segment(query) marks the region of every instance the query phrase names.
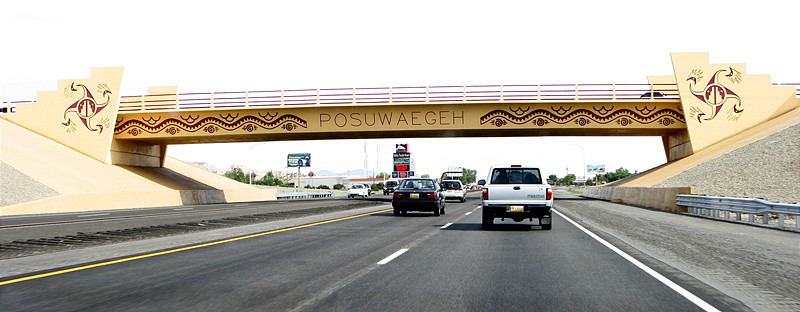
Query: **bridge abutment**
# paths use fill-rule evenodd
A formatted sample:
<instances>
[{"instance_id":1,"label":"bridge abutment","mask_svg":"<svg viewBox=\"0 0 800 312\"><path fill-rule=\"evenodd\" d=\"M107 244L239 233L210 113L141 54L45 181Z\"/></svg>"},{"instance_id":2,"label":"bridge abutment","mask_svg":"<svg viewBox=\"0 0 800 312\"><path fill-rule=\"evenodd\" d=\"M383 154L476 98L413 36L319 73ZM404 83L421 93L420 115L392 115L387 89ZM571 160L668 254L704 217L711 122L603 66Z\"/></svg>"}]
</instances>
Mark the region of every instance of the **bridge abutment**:
<instances>
[{"instance_id":1,"label":"bridge abutment","mask_svg":"<svg viewBox=\"0 0 800 312\"><path fill-rule=\"evenodd\" d=\"M157 145L133 141L117 140L115 139L112 143L110 150L110 156L111 164L124 166L147 167L163 167L166 156L167 145Z\"/></svg>"}]
</instances>

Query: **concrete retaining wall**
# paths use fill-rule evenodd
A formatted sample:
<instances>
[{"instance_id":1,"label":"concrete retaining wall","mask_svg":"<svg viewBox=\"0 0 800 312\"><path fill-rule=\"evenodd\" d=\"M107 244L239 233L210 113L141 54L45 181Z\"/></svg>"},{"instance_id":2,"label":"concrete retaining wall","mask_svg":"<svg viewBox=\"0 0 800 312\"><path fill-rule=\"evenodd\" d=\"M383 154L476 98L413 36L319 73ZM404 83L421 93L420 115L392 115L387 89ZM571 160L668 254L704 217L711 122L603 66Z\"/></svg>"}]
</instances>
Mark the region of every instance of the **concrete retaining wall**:
<instances>
[{"instance_id":1,"label":"concrete retaining wall","mask_svg":"<svg viewBox=\"0 0 800 312\"><path fill-rule=\"evenodd\" d=\"M628 187L606 186L589 187L581 196L584 197L622 203L639 206L670 211L686 212L687 208L676 205L676 196L679 194L694 194L694 187L670 187L666 188L646 187Z\"/></svg>"},{"instance_id":2,"label":"concrete retaining wall","mask_svg":"<svg viewBox=\"0 0 800 312\"><path fill-rule=\"evenodd\" d=\"M101 210L127 209L149 207L213 204L241 202L277 200L275 189L237 189L235 190L181 190L109 193L99 194L75 194L63 195L41 200L13 205L0 208L0 216L34 214L92 211Z\"/></svg>"}]
</instances>

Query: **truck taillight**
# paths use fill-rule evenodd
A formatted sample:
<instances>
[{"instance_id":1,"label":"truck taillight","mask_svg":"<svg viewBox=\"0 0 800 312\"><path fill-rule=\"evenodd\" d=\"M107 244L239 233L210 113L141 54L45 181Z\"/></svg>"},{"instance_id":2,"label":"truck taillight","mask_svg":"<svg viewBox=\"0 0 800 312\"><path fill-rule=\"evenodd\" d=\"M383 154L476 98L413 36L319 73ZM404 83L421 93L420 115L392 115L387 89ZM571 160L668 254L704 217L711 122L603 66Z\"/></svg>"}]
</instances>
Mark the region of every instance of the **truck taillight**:
<instances>
[{"instance_id":1,"label":"truck taillight","mask_svg":"<svg viewBox=\"0 0 800 312\"><path fill-rule=\"evenodd\" d=\"M484 188L482 191L482 199L484 200L488 200L488 188Z\"/></svg>"},{"instance_id":2,"label":"truck taillight","mask_svg":"<svg viewBox=\"0 0 800 312\"><path fill-rule=\"evenodd\" d=\"M551 188L547 188L546 193L546 200L551 200L553 197L553 193Z\"/></svg>"}]
</instances>

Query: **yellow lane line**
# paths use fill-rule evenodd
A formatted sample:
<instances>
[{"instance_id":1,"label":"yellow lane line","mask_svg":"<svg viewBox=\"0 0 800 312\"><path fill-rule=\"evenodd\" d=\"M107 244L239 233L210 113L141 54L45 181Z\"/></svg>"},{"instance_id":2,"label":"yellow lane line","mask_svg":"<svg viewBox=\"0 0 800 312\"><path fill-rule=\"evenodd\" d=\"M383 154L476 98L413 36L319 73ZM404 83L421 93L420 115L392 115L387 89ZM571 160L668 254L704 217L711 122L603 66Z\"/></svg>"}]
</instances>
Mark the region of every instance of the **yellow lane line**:
<instances>
[{"instance_id":1,"label":"yellow lane line","mask_svg":"<svg viewBox=\"0 0 800 312\"><path fill-rule=\"evenodd\" d=\"M6 281L0 282L0 286L57 275L104 266L168 254L205 247L232 242L272 234L310 227L356 218L389 211L393 209L387 209L378 211L341 218L318 222L297 226L243 236L207 243L195 245L174 249L153 253L136 256L110 261L67 269L41 274L18 278Z\"/></svg>"}]
</instances>

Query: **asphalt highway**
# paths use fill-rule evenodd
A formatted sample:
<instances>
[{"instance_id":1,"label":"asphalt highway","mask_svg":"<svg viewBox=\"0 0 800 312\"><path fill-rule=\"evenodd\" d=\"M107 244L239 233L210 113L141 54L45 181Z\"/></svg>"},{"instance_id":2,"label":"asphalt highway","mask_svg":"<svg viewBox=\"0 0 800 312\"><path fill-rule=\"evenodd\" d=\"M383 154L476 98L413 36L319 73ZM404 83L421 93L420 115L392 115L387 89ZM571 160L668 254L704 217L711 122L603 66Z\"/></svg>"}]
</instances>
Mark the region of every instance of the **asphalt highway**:
<instances>
[{"instance_id":1,"label":"asphalt highway","mask_svg":"<svg viewBox=\"0 0 800 312\"><path fill-rule=\"evenodd\" d=\"M0 280L0 311L46 311L99 310L151 311L155 310L184 311L518 311L545 310L578 311L661 311L748 310L707 285L669 270L653 269L635 259L629 261L624 250L615 250L566 219L564 215L555 214L552 231L543 230L533 222L497 221L493 231L481 231L480 202L474 195L465 203L447 201L446 214L436 218L432 213L413 213L395 218L387 205L376 208L376 212L262 233L214 243L139 255L72 267L68 273L63 268ZM645 263L658 262L648 258Z\"/></svg>"}]
</instances>

